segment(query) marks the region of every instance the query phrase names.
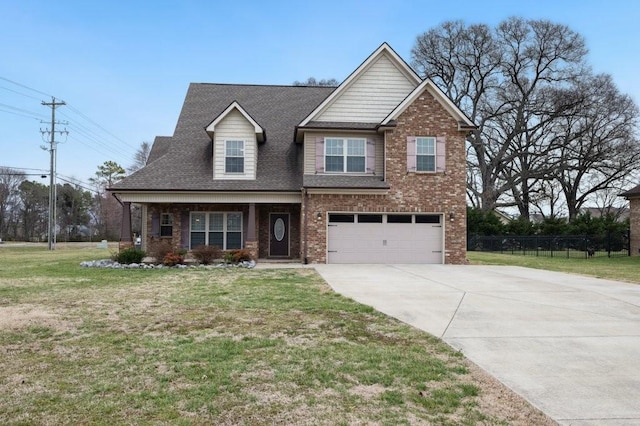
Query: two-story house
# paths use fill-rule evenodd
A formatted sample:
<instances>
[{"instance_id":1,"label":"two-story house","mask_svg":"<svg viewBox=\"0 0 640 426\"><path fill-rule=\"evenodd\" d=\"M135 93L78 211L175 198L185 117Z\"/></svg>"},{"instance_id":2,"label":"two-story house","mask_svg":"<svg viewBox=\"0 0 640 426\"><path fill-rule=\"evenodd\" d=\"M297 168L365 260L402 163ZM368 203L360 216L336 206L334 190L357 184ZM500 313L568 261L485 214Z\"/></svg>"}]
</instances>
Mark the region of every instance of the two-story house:
<instances>
[{"instance_id":1,"label":"two-story house","mask_svg":"<svg viewBox=\"0 0 640 426\"><path fill-rule=\"evenodd\" d=\"M338 88L326 87L209 84L191 83L173 137L156 137L147 166L109 188L124 206L121 248L131 244L130 203L142 205L143 219L142 238L144 249L166 239L175 247L189 250L201 245L216 245L224 249L247 248L255 258L286 258L311 263L464 263L466 256L465 135L476 126L428 79L422 79L384 42Z\"/></svg>"}]
</instances>

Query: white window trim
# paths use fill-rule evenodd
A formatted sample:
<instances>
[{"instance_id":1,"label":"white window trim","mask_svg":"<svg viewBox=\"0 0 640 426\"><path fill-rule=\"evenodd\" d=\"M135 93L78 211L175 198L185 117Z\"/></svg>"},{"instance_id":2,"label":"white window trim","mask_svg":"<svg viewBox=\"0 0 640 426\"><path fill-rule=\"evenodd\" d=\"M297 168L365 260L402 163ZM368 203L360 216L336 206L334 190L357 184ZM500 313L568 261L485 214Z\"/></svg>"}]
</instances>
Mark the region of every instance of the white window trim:
<instances>
[{"instance_id":1,"label":"white window trim","mask_svg":"<svg viewBox=\"0 0 640 426\"><path fill-rule=\"evenodd\" d=\"M366 174L367 168L367 139L358 137L324 137L324 169L325 173L330 174ZM327 140L343 140L343 171L327 171ZM364 166L363 171L357 171L353 172L347 171L348 146L348 140L362 141L364 145L364 153L362 157L364 158ZM361 157L359 156L350 156L353 157Z\"/></svg>"},{"instance_id":2,"label":"white window trim","mask_svg":"<svg viewBox=\"0 0 640 426\"><path fill-rule=\"evenodd\" d=\"M235 175L244 175L246 170L246 149L247 141L243 139L224 139L224 174ZM243 158L243 172L231 172L227 171L227 166L226 159L229 158ZM231 157L228 153L228 142L242 142L242 155L240 156L235 155Z\"/></svg>"},{"instance_id":3,"label":"white window trim","mask_svg":"<svg viewBox=\"0 0 640 426\"><path fill-rule=\"evenodd\" d=\"M438 165L437 164L437 141L436 137L432 136L419 136L414 140L416 140L415 144L416 170L417 173L436 173ZM419 170L419 166L418 157L419 157L418 150L418 141L421 139L431 139L433 142L433 154L421 154L421 156L429 157L433 157L433 162L434 166L433 170Z\"/></svg>"},{"instance_id":4,"label":"white window trim","mask_svg":"<svg viewBox=\"0 0 640 426\"><path fill-rule=\"evenodd\" d=\"M209 232L221 232L219 231L210 231L209 226L210 214L223 214L223 245L222 250L228 250L227 245L227 214L240 214L240 249L244 248L244 231L243 212L239 211L196 211L190 212L189 223L189 248L193 250L191 234L194 232L204 232L205 236L205 245L209 245ZM192 230L192 216L195 214L204 214L205 218L204 231L199 230L195 231ZM234 233L239 231L230 231Z\"/></svg>"},{"instance_id":5,"label":"white window trim","mask_svg":"<svg viewBox=\"0 0 640 426\"><path fill-rule=\"evenodd\" d=\"M173 231L173 214L171 213L161 213L160 216L160 236L163 238L167 238L172 237ZM168 235L163 235L163 228L171 228L171 233ZM165 224L164 218L169 218L168 222L166 223Z\"/></svg>"}]
</instances>

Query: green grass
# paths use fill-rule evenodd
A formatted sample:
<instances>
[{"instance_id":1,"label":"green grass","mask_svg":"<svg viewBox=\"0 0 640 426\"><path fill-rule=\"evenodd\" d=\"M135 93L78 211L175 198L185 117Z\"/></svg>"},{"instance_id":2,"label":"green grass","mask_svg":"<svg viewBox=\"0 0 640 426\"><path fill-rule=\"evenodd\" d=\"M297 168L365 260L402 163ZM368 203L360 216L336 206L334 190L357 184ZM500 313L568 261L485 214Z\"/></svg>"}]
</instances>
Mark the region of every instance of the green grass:
<instances>
[{"instance_id":1,"label":"green grass","mask_svg":"<svg viewBox=\"0 0 640 426\"><path fill-rule=\"evenodd\" d=\"M468 361L439 340L332 292L312 269L237 270L120 270L79 268L79 261L106 257L107 251L95 249L46 251L42 248L0 248L0 395L0 424L381 424L505 424L508 420L497 405L486 404L487 391L469 370Z\"/></svg>"},{"instance_id":2,"label":"green grass","mask_svg":"<svg viewBox=\"0 0 640 426\"><path fill-rule=\"evenodd\" d=\"M527 256L469 251L466 256L472 264L504 265L519 266L585 275L607 279L636 283L640 283L640 256L601 257L587 258L545 257Z\"/></svg>"}]
</instances>

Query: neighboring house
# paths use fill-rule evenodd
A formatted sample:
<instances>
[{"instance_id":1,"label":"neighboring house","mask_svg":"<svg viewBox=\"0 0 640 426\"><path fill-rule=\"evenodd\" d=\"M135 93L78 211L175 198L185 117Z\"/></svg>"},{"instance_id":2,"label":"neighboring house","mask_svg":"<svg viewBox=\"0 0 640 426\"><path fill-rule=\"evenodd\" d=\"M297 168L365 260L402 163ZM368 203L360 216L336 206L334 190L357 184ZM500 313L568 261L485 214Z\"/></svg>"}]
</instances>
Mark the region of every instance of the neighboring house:
<instances>
[{"instance_id":1,"label":"neighboring house","mask_svg":"<svg viewBox=\"0 0 640 426\"><path fill-rule=\"evenodd\" d=\"M620 194L628 200L630 204L629 209L630 231L630 255L640 255L640 184L630 190Z\"/></svg>"},{"instance_id":2,"label":"neighboring house","mask_svg":"<svg viewBox=\"0 0 640 426\"><path fill-rule=\"evenodd\" d=\"M310 263L462 263L466 261L465 136L476 127L429 79L423 80L384 42L337 88L325 87L212 84L191 83L173 136L156 138L146 166L108 189L123 203L123 225L121 247L131 246L130 203L141 204L143 214L142 242L145 249L166 239L176 248L189 250L203 244L219 246L223 249L247 248L256 259L294 259Z\"/></svg>"},{"instance_id":3,"label":"neighboring house","mask_svg":"<svg viewBox=\"0 0 640 426\"><path fill-rule=\"evenodd\" d=\"M626 207L618 207L609 206L605 207L584 207L579 209L579 214L589 214L593 218L600 218L609 215L616 219L615 220L619 222L623 222L629 218L629 209Z\"/></svg>"}]
</instances>

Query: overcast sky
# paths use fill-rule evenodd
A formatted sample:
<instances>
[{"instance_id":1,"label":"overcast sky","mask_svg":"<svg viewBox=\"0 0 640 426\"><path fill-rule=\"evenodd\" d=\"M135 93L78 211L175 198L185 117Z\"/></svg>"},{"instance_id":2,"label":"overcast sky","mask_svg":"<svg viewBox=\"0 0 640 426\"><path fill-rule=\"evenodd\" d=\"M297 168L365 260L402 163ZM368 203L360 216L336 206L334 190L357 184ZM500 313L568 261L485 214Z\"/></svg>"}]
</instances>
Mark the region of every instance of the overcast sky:
<instances>
[{"instance_id":1,"label":"overcast sky","mask_svg":"<svg viewBox=\"0 0 640 426\"><path fill-rule=\"evenodd\" d=\"M56 130L69 130L69 135L58 135L58 173L63 177L74 177L86 182L103 162L112 159L126 168L132 164L134 154L144 140L151 142L156 135L172 135L189 82L287 84L310 77L344 79L385 40L408 62L416 36L446 20L461 19L469 23L485 23L493 26L508 17L542 18L565 24L585 37L590 52L588 60L596 72L610 73L621 90L640 102L640 57L637 46L640 41L640 2L629 0L442 1L420 0L381 1L327 0L314 2L294 1L146 1L90 0L74 1L4 0L0 6L0 166L26 169L37 174L49 168L49 157L41 131L50 128L51 109L40 104L53 96L68 103L58 108L56 118L69 124L57 126ZM47 184L49 180L32 177Z\"/></svg>"}]
</instances>

